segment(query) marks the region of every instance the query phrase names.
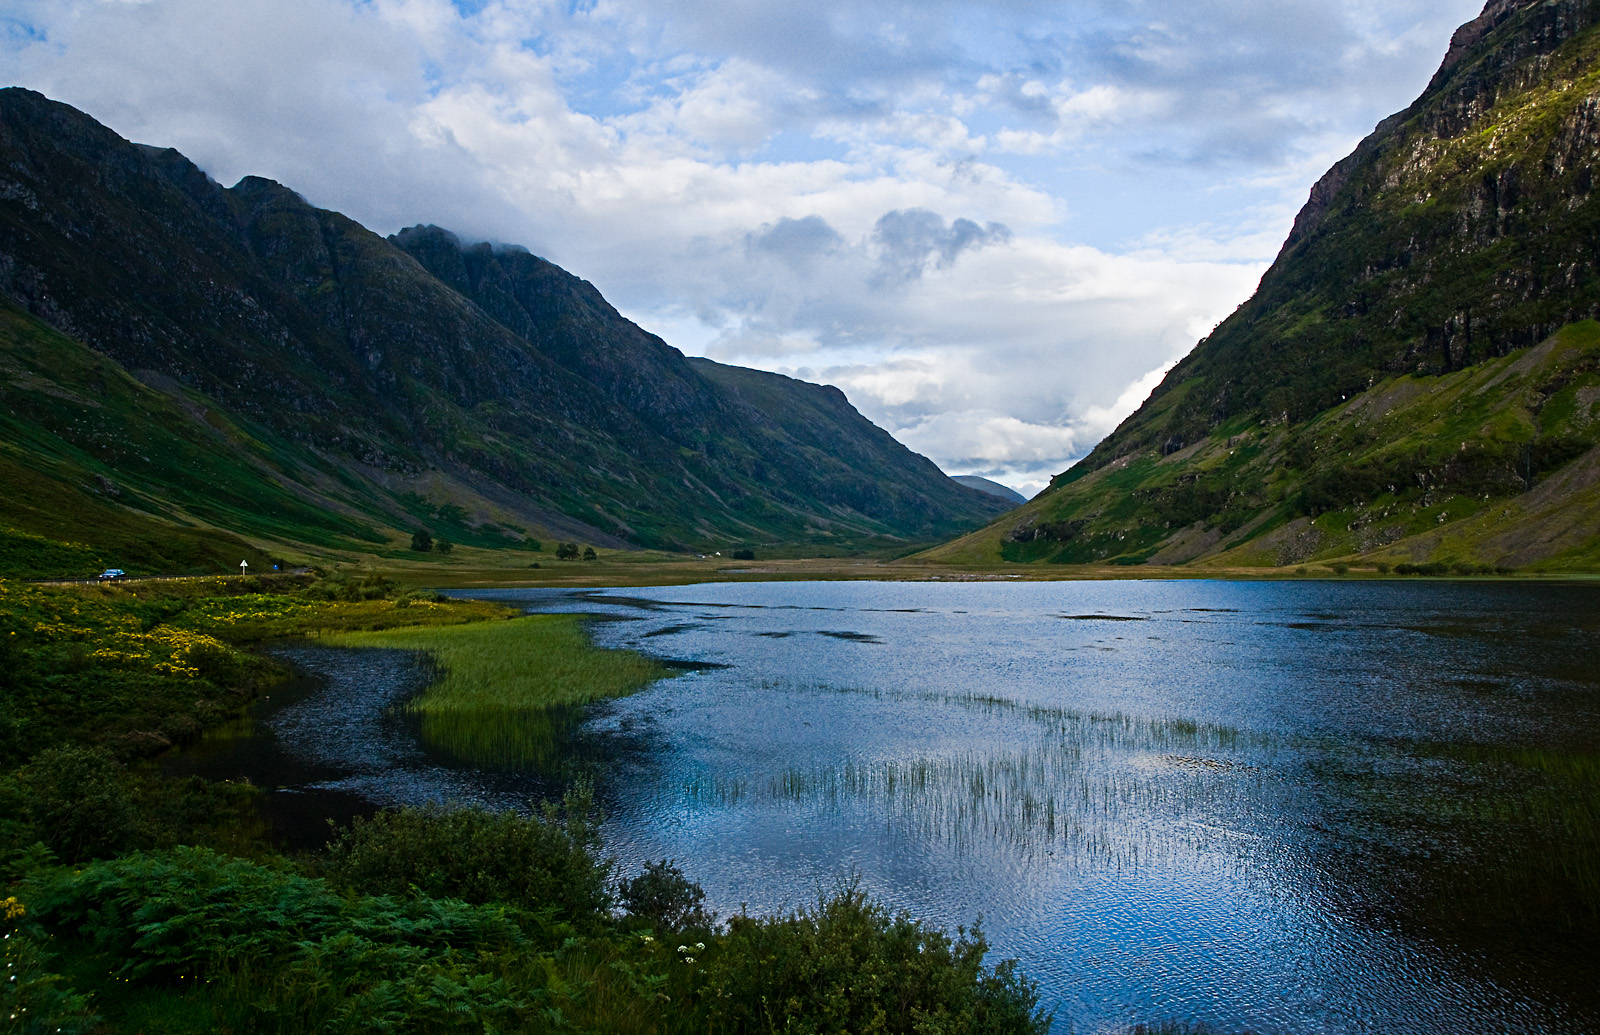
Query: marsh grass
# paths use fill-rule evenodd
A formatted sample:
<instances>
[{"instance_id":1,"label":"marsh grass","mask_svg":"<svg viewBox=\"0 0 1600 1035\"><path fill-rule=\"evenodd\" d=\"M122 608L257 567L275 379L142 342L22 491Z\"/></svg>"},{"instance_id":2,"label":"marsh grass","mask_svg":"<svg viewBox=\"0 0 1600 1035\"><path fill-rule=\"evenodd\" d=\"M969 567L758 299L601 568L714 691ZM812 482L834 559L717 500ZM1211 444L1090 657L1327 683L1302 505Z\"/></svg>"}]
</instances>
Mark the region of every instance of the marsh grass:
<instances>
[{"instance_id":1,"label":"marsh grass","mask_svg":"<svg viewBox=\"0 0 1600 1035\"><path fill-rule=\"evenodd\" d=\"M910 699L962 710L997 721L998 740L986 744L975 730L973 742L949 751L886 759L845 758L842 762L811 767L789 766L762 778L709 773L689 779L680 790L690 803L722 808L750 800L828 812L863 808L903 834L965 850L1002 844L1014 851L1062 853L1079 864L1129 869L1143 864L1176 847L1189 852L1229 833L1243 811L1258 806L1265 785L1260 763L1284 745L1274 738L1185 719L1093 714L1021 703L981 694L906 696ZM826 689L883 698L884 692Z\"/></svg>"},{"instance_id":2,"label":"marsh grass","mask_svg":"<svg viewBox=\"0 0 1600 1035\"><path fill-rule=\"evenodd\" d=\"M444 627L424 627L323 635L322 641L336 646L397 648L425 652L437 669L437 679L404 709L419 719L424 742L470 764L498 767L545 767L559 760L567 733L582 719L584 706L594 701L627 695L673 673L666 665L636 652L596 648L584 629L582 615L534 615L503 621Z\"/></svg>"}]
</instances>

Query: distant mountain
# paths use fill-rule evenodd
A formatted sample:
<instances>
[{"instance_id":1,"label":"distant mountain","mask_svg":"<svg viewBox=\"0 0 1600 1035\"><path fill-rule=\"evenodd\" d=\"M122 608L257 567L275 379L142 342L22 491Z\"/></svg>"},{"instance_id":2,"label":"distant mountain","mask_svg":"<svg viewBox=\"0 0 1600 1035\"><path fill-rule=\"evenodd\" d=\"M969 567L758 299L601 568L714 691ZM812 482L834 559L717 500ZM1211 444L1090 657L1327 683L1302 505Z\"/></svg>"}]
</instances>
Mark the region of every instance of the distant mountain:
<instances>
[{"instance_id":1,"label":"distant mountain","mask_svg":"<svg viewBox=\"0 0 1600 1035\"><path fill-rule=\"evenodd\" d=\"M76 110L24 89L0 90L0 475L28 491L0 494L0 554L49 555L33 535L86 560L142 550L140 564L206 566L250 540L373 551L402 548L416 527L463 544L515 547L537 538L682 550L739 545L798 550L882 548L938 539L978 526L1005 508L990 496L960 486L859 415L836 389L694 361L620 316L591 285L520 249L467 246L437 227L416 227L387 240L271 181L250 176L224 189L176 151L131 144Z\"/></svg>"},{"instance_id":2,"label":"distant mountain","mask_svg":"<svg viewBox=\"0 0 1600 1035\"><path fill-rule=\"evenodd\" d=\"M1016 505L1021 505L1027 501L1027 497L1004 485L982 477L969 475L967 476L954 476L953 480L968 487L992 495Z\"/></svg>"},{"instance_id":3,"label":"distant mountain","mask_svg":"<svg viewBox=\"0 0 1600 1035\"><path fill-rule=\"evenodd\" d=\"M943 559L1128 564L1281 565L1336 561L1594 568L1600 565L1600 361L1600 305L1600 199L1594 194L1600 136L1600 4L1590 0L1496 0L1456 34L1444 64L1418 102L1389 119L1320 181L1256 294L1175 367L1140 410L1028 506L931 555Z\"/></svg>"}]
</instances>

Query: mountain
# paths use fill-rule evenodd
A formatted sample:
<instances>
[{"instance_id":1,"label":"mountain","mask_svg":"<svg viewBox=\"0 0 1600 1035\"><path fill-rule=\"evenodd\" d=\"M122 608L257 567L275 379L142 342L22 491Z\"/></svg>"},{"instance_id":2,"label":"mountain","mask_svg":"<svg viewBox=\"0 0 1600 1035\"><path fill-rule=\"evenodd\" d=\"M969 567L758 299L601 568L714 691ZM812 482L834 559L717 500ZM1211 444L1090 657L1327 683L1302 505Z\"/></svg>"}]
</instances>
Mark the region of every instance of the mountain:
<instances>
[{"instance_id":1,"label":"mountain","mask_svg":"<svg viewBox=\"0 0 1600 1035\"><path fill-rule=\"evenodd\" d=\"M1027 506L929 555L942 560L1128 564L1297 565L1314 561L1563 568L1600 567L1600 266L1600 202L1594 191L1600 136L1600 4L1590 0L1492 0L1481 16L1459 30L1437 75L1413 106L1390 118L1319 182L1257 292L1173 369L1140 410Z\"/></svg>"},{"instance_id":2,"label":"mountain","mask_svg":"<svg viewBox=\"0 0 1600 1035\"><path fill-rule=\"evenodd\" d=\"M523 250L466 244L436 227L416 227L386 239L274 182L250 176L225 189L176 151L129 143L77 110L24 89L0 90L0 473L14 489L0 497L0 570L9 556L123 560L122 566L206 568L250 542L378 552L403 549L417 527L465 545L530 548L538 537L678 550L745 545L806 551L884 548L936 540L980 525L1005 508L989 496L958 485L855 412L838 390L691 360L623 317L589 284Z\"/></svg>"},{"instance_id":3,"label":"mountain","mask_svg":"<svg viewBox=\"0 0 1600 1035\"><path fill-rule=\"evenodd\" d=\"M1004 485L982 477L981 476L954 476L953 480L961 484L997 497L1016 505L1021 505L1027 501L1027 497Z\"/></svg>"}]
</instances>

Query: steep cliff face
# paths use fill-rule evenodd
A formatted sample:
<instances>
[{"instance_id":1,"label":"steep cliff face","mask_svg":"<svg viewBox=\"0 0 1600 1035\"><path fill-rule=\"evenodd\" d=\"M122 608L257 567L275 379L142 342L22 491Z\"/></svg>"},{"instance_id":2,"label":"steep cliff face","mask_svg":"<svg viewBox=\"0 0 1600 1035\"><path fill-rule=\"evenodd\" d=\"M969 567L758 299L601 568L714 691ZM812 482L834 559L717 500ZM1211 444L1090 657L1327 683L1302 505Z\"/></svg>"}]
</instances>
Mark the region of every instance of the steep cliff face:
<instances>
[{"instance_id":1,"label":"steep cliff face","mask_svg":"<svg viewBox=\"0 0 1600 1035\"><path fill-rule=\"evenodd\" d=\"M19 345L45 340L30 319L111 360L154 393L230 426L291 497L314 502L302 532L380 540L422 523L457 541L513 545L533 533L617 545L701 548L731 544L862 546L934 538L977 525L998 511L988 499L950 481L843 404L831 413L828 437L864 446L840 482L719 384L700 375L679 352L621 317L590 285L521 250L466 246L434 228L416 228L387 241L337 213L317 209L282 185L252 176L224 189L177 152L130 144L81 113L23 89L0 90L0 292L28 316L8 321L7 362L25 381L68 376L48 366L49 351ZM245 505L207 509L205 499L187 497L182 511L239 531L293 537L293 524ZM176 491L177 472L115 471L100 459L72 477L137 480L153 507ZM13 444L13 461L40 470L39 453ZM70 421L48 433L71 438Z\"/></svg>"},{"instance_id":2,"label":"steep cliff face","mask_svg":"<svg viewBox=\"0 0 1600 1035\"><path fill-rule=\"evenodd\" d=\"M1255 563L1351 556L1404 560L1454 553L1462 560L1499 561L1487 530L1456 541L1435 527L1465 521L1516 523L1514 502L1587 455L1597 442L1586 394L1595 366L1591 349L1551 345L1534 371L1517 359L1564 329L1600 315L1600 199L1595 198L1594 169L1600 150L1600 4L1590 0L1493 0L1481 16L1457 32L1445 62L1421 99L1383 124L1319 183L1256 294L1174 368L1144 406L1030 506L958 548L968 554L1057 561L1184 562L1209 559ZM1469 409L1499 416L1467 427L1425 400L1448 396L1488 365L1518 372L1479 388ZM1531 535L1532 550L1514 551L1522 563L1582 563L1597 527L1584 537ZM1343 420L1362 399L1389 398L1381 419ZM1382 543L1357 534L1373 512L1386 513ZM1297 545L1264 547L1287 534ZM1588 341L1581 328L1563 342Z\"/></svg>"}]
</instances>

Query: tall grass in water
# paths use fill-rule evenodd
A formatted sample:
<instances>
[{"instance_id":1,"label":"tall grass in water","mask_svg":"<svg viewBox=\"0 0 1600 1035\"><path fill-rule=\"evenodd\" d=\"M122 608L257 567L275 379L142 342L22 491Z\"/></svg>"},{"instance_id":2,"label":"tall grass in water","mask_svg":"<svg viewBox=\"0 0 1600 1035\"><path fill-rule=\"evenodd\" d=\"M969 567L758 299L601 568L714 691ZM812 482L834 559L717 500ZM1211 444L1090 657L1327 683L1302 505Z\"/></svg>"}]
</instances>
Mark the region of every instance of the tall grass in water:
<instances>
[{"instance_id":1,"label":"tall grass in water","mask_svg":"<svg viewBox=\"0 0 1600 1035\"><path fill-rule=\"evenodd\" d=\"M544 766L557 759L564 733L581 719L583 706L596 700L627 695L671 673L664 665L636 652L596 648L582 628L581 615L537 615L505 621L449 627L412 628L324 636L323 641L338 646L398 648L425 652L437 667L439 677L405 708L420 719L423 741L471 764L509 767Z\"/></svg>"},{"instance_id":2,"label":"tall grass in water","mask_svg":"<svg viewBox=\"0 0 1600 1035\"><path fill-rule=\"evenodd\" d=\"M699 774L668 791L700 807L721 808L747 802L826 813L857 811L880 820L897 833L964 851L1003 846L1022 853L1047 852L1081 865L1132 869L1174 849L1186 853L1224 837L1231 842L1255 836L1235 827L1263 810L1262 796L1275 794L1272 777L1259 769L1287 745L1278 738L1185 719L1093 714L1027 704L988 695L904 695L905 702L935 708L958 708L995 724L974 724L969 739L934 751L887 757L848 757L809 766L789 765L771 773ZM841 688L823 688L823 692L853 693ZM869 689L867 697L889 696Z\"/></svg>"}]
</instances>

